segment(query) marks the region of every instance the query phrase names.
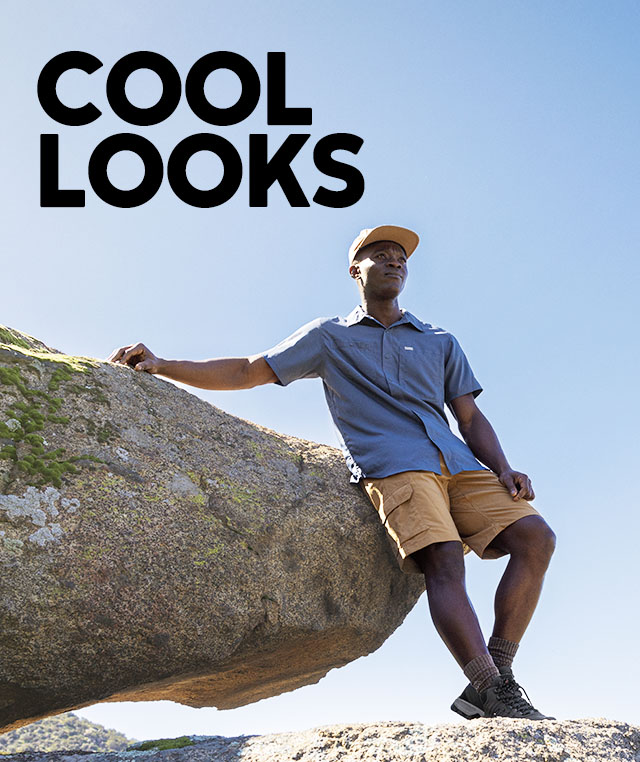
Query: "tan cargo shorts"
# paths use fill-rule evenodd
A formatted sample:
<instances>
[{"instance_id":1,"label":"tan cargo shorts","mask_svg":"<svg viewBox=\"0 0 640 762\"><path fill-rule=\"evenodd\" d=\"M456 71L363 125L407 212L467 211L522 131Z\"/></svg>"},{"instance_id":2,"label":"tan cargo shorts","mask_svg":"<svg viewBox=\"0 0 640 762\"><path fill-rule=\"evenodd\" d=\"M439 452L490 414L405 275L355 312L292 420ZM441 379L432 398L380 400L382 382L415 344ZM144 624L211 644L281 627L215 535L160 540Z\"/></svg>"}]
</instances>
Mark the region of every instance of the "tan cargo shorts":
<instances>
[{"instance_id":1,"label":"tan cargo shorts","mask_svg":"<svg viewBox=\"0 0 640 762\"><path fill-rule=\"evenodd\" d=\"M493 472L485 470L465 471L451 475L440 454L441 475L428 471L406 471L380 479L363 479L364 488L384 524L395 547L400 568L406 573L421 572L411 553L436 542L461 541L465 552L472 550L483 559L497 558L505 554L487 547L501 531L519 519L531 515L539 515L535 508L523 499L515 500Z\"/></svg>"}]
</instances>

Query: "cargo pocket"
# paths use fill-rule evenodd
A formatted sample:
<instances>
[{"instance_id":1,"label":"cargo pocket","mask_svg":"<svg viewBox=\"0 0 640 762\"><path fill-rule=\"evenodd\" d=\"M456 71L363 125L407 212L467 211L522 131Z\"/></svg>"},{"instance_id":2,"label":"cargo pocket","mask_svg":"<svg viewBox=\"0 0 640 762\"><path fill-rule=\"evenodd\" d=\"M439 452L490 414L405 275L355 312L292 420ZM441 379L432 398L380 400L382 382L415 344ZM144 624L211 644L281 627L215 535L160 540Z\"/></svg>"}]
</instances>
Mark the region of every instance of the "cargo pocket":
<instances>
[{"instance_id":1,"label":"cargo pocket","mask_svg":"<svg viewBox=\"0 0 640 762\"><path fill-rule=\"evenodd\" d=\"M400 547L413 537L428 528L424 517L420 513L415 503L412 499L414 490L409 482L399 485L389 485L388 489L383 488L382 499L379 509L380 516L389 533Z\"/></svg>"},{"instance_id":2,"label":"cargo pocket","mask_svg":"<svg viewBox=\"0 0 640 762\"><path fill-rule=\"evenodd\" d=\"M380 492L380 500L378 510L381 520L386 523L391 513L399 506L403 503L409 501L413 493L413 488L409 482L399 485L395 484L381 485L382 489L379 488Z\"/></svg>"}]
</instances>

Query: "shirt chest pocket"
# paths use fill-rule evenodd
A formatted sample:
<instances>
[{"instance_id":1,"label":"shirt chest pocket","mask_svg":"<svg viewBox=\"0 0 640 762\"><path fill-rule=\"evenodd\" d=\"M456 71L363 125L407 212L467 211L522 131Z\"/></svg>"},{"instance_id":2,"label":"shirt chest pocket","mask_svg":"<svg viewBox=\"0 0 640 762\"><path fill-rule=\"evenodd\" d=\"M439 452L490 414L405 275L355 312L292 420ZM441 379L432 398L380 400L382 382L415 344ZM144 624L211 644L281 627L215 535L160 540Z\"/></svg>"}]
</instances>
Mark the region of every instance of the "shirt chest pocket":
<instances>
[{"instance_id":1,"label":"shirt chest pocket","mask_svg":"<svg viewBox=\"0 0 640 762\"><path fill-rule=\"evenodd\" d=\"M400 384L410 396L434 402L442 402L444 395L444 358L442 348L438 346L420 346L417 342L413 345L408 345L400 348Z\"/></svg>"},{"instance_id":2,"label":"shirt chest pocket","mask_svg":"<svg viewBox=\"0 0 640 762\"><path fill-rule=\"evenodd\" d=\"M339 362L346 374L354 379L362 377L378 385L382 376L380 349L379 342L351 339L340 343L342 344L336 348Z\"/></svg>"}]
</instances>

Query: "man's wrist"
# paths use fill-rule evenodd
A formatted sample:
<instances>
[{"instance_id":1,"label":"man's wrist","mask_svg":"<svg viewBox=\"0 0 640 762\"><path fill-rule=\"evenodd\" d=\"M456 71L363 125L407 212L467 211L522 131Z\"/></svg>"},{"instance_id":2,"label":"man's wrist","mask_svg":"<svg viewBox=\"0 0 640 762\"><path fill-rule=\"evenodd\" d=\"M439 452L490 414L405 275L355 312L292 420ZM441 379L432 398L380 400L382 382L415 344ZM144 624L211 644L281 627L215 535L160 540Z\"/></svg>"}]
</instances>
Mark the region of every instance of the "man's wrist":
<instances>
[{"instance_id":1,"label":"man's wrist","mask_svg":"<svg viewBox=\"0 0 640 762\"><path fill-rule=\"evenodd\" d=\"M175 365L176 361L172 360L167 360L163 358L157 357L157 368L156 373L162 375L170 376L171 368Z\"/></svg>"}]
</instances>

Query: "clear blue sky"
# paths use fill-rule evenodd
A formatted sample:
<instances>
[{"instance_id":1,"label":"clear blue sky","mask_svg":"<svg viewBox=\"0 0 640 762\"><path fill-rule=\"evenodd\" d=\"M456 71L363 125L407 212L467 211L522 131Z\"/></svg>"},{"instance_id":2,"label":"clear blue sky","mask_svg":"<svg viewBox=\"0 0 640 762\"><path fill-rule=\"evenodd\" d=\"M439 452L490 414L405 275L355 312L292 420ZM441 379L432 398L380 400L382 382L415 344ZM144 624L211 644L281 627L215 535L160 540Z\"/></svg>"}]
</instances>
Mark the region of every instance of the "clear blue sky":
<instances>
[{"instance_id":1,"label":"clear blue sky","mask_svg":"<svg viewBox=\"0 0 640 762\"><path fill-rule=\"evenodd\" d=\"M2 321L69 353L106 357L115 347L141 340L163 357L196 359L264 351L313 317L348 313L358 298L346 271L346 248L361 228L389 222L417 229L423 240L412 260L402 306L456 334L485 390L477 402L495 426L513 465L532 475L537 506L558 533L559 543L541 604L517 659L517 674L539 707L561 718L599 716L639 723L637 642L638 430L638 323L640 6L634 2L463 2L459 0L301 4L291 0L181 3L165 0L103 3L4 0L1 35L2 137ZM313 107L312 144L329 132L351 132L364 138L363 149L351 160L365 175L366 191L359 203L347 209L290 208L278 188L271 190L268 209L249 208L246 177L233 200L210 211L187 207L165 185L152 201L134 210L111 208L95 197L87 182L87 161L94 146L113 132L134 131L151 139L164 154L190 133L212 130L233 141L246 161L249 133L267 133L274 146L295 128L267 127L264 97L252 117L235 127L211 129L190 113L185 101L167 122L153 127L132 128L110 113L104 90L107 71L123 54L145 49L162 53L185 75L193 62L211 50L230 50L246 56L264 77L267 51L287 52L289 104ZM423 597L400 629L374 654L329 674L319 684L233 711L194 710L163 702L96 705L80 714L139 738L173 735L252 733L376 719L454 721L448 706L465 682L432 628ZM236 393L196 393L227 411L289 434L335 444L319 381L302 381L286 389L271 387ZM63 128L44 114L36 97L37 74L50 57L73 48L93 53L105 63L92 77L72 72L60 81L60 93L70 105L92 99L104 113L92 126ZM43 132L60 132L61 183L88 190L85 209L39 208L38 141ZM493 592L504 563L468 561L469 591L485 628L490 629ZM156 78L139 72L127 88L138 105L151 105L160 93ZM138 162L124 153L109 166L114 181L131 188L141 178ZM309 145L292 164L309 197L324 177L313 168ZM214 185L221 169L213 158L201 154L188 168L194 183ZM219 75L206 85L211 99L231 104L239 89L233 76Z\"/></svg>"}]
</instances>

